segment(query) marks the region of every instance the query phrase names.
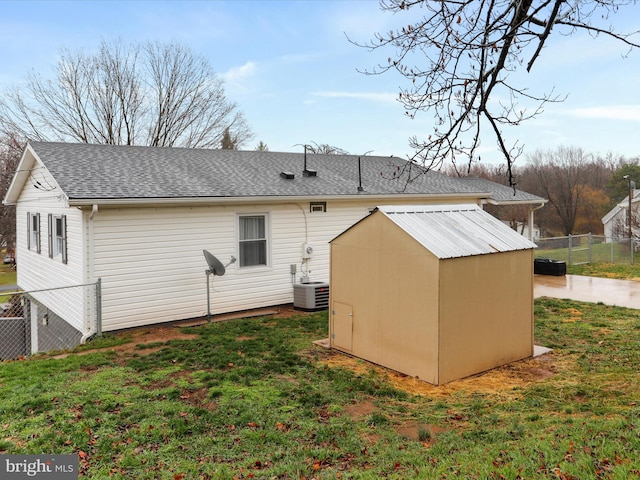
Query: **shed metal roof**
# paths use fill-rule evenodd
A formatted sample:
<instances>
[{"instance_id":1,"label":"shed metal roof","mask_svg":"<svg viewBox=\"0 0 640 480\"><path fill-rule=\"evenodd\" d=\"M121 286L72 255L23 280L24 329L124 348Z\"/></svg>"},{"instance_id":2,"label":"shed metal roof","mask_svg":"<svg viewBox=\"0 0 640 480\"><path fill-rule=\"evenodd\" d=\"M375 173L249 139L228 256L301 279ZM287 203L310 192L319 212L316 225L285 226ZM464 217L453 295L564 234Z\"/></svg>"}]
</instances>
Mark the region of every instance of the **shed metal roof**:
<instances>
[{"instance_id":1,"label":"shed metal roof","mask_svg":"<svg viewBox=\"0 0 640 480\"><path fill-rule=\"evenodd\" d=\"M489 214L476 205L402 205L400 206L378 206L378 210L410 235L438 258L443 259L471 256L537 248L536 245Z\"/></svg>"}]
</instances>

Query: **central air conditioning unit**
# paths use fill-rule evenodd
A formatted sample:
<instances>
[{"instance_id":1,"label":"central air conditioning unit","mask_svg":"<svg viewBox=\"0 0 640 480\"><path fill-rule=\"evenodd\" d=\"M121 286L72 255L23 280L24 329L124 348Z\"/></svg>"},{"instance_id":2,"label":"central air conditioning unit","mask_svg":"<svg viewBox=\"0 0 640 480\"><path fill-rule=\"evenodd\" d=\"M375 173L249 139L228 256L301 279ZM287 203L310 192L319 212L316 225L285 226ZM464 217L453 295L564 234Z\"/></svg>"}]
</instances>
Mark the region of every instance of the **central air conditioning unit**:
<instances>
[{"instance_id":1,"label":"central air conditioning unit","mask_svg":"<svg viewBox=\"0 0 640 480\"><path fill-rule=\"evenodd\" d=\"M329 284L321 282L294 283L294 309L305 311L314 311L327 310L329 303Z\"/></svg>"}]
</instances>

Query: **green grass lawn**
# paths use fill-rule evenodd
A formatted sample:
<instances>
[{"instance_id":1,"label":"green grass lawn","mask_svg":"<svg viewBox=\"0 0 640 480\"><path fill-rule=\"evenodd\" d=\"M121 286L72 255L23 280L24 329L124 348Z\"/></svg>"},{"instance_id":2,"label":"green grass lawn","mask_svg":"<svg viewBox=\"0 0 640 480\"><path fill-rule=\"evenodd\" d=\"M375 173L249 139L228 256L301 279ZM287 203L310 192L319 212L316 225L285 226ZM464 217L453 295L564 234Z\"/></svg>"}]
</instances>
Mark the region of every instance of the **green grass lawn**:
<instances>
[{"instance_id":1,"label":"green grass lawn","mask_svg":"<svg viewBox=\"0 0 640 480\"><path fill-rule=\"evenodd\" d=\"M581 275L609 278L633 280L640 280L640 255L638 255L638 263L631 265L627 264L597 263L578 265L567 266L567 273Z\"/></svg>"},{"instance_id":2,"label":"green grass lawn","mask_svg":"<svg viewBox=\"0 0 640 480\"><path fill-rule=\"evenodd\" d=\"M624 479L640 477L640 399L638 367L640 360L640 311L590 304L544 299L535 301L536 343L554 348L550 355L504 367L468 380L420 390L401 388L421 382L389 376L368 364L316 347L310 342L327 336L327 313L303 314L287 318L268 317L216 323L183 330L197 336L118 351L118 344L131 339L107 337L63 359L44 355L21 361L0 363L0 453L78 453L82 478L149 479L328 479L431 478L508 479Z\"/></svg>"},{"instance_id":3,"label":"green grass lawn","mask_svg":"<svg viewBox=\"0 0 640 480\"><path fill-rule=\"evenodd\" d=\"M7 285L15 285L17 280L16 279L16 269L14 265L0 264L0 286Z\"/></svg>"}]
</instances>

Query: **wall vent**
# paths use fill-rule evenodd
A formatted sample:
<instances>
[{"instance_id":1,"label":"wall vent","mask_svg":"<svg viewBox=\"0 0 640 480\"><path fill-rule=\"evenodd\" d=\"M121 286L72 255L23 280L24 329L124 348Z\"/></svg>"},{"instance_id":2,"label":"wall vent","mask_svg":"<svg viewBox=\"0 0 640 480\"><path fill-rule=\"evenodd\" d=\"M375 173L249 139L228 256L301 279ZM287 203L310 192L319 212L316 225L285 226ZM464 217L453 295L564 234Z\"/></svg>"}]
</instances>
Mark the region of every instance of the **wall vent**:
<instances>
[{"instance_id":1,"label":"wall vent","mask_svg":"<svg viewBox=\"0 0 640 480\"><path fill-rule=\"evenodd\" d=\"M302 283L294 284L294 310L313 311L327 310L329 302L329 284L322 282L310 282L306 283Z\"/></svg>"}]
</instances>

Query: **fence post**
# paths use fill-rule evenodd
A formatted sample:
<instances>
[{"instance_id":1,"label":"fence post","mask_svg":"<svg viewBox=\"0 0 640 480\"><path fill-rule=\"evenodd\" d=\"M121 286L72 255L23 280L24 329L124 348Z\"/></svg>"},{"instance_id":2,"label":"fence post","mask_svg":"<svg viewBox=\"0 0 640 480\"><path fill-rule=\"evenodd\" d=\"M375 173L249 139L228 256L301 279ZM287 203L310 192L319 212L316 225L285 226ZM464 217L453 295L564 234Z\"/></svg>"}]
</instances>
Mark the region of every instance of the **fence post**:
<instances>
[{"instance_id":1,"label":"fence post","mask_svg":"<svg viewBox=\"0 0 640 480\"><path fill-rule=\"evenodd\" d=\"M611 262L613 265L614 261L614 244L615 242L614 237L611 237Z\"/></svg>"},{"instance_id":2,"label":"fence post","mask_svg":"<svg viewBox=\"0 0 640 480\"><path fill-rule=\"evenodd\" d=\"M635 264L634 263L634 236L630 237L630 257L631 265Z\"/></svg>"},{"instance_id":3,"label":"fence post","mask_svg":"<svg viewBox=\"0 0 640 480\"><path fill-rule=\"evenodd\" d=\"M568 236L568 265L572 265L572 236L570 233Z\"/></svg>"},{"instance_id":4,"label":"fence post","mask_svg":"<svg viewBox=\"0 0 640 480\"><path fill-rule=\"evenodd\" d=\"M588 236L588 263L591 264L592 262L592 248L593 242L592 237L592 233L590 232Z\"/></svg>"}]
</instances>

